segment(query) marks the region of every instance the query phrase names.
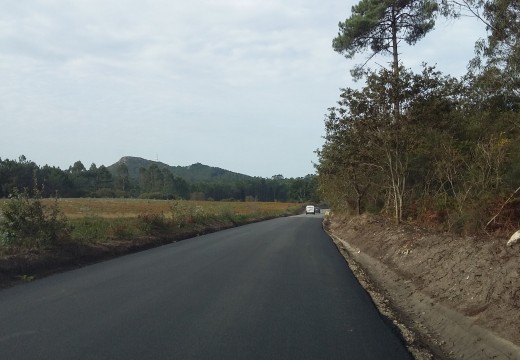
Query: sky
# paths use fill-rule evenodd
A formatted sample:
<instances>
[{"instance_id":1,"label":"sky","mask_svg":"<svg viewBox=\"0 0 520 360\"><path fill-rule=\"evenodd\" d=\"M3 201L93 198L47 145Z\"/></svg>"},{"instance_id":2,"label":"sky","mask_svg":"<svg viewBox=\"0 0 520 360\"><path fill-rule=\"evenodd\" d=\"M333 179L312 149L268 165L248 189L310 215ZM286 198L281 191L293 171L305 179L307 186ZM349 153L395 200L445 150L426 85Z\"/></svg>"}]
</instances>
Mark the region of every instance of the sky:
<instances>
[{"instance_id":1,"label":"sky","mask_svg":"<svg viewBox=\"0 0 520 360\"><path fill-rule=\"evenodd\" d=\"M338 100L341 88L362 86L352 81L349 71L355 64L364 62L365 54L350 60L333 51L331 44L338 31L338 23L349 17L351 8L358 1L279 0L3 0L0 15L0 159L17 159L21 155L41 166L46 164L66 169L79 159L88 169L92 163L109 166L124 156L135 156L168 164L186 166L197 162L252 176L269 177L280 174L286 177L298 177L315 173L316 151L323 143L325 113ZM485 36L484 26L475 19L464 18L459 20L438 20L435 30L413 47L401 46L401 60L406 67L418 69L422 62L437 66L438 71L458 77L465 73L468 61L473 57L475 40ZM369 66L376 68L389 62L391 58L378 58Z\"/></svg>"}]
</instances>

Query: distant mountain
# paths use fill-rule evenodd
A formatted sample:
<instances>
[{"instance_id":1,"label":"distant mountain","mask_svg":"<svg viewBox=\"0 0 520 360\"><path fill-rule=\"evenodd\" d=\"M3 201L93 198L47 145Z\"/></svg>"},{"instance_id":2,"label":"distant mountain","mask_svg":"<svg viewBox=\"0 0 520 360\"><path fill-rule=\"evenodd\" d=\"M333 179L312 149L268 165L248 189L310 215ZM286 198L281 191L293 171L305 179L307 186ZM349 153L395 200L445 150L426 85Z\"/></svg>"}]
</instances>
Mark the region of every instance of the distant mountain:
<instances>
[{"instance_id":1,"label":"distant mountain","mask_svg":"<svg viewBox=\"0 0 520 360\"><path fill-rule=\"evenodd\" d=\"M251 179L250 176L229 171L221 168L208 166L200 163L196 163L188 166L173 166L157 161L148 160L138 157L124 156L117 162L107 167L107 168L114 176L116 173L117 167L122 163L126 164L131 179L139 179L139 169L143 168L147 169L153 164L157 165L161 170L165 168L170 171L176 176L182 178L188 182L192 183L197 182L237 181Z\"/></svg>"}]
</instances>

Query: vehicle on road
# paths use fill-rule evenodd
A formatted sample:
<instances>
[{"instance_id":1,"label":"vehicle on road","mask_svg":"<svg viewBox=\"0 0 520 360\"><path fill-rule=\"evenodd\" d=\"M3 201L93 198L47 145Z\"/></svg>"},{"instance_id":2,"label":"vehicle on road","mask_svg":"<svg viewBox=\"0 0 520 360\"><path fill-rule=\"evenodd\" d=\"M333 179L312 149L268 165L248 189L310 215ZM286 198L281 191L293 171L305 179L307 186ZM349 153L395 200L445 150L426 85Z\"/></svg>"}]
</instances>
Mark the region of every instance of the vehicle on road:
<instances>
[{"instance_id":1,"label":"vehicle on road","mask_svg":"<svg viewBox=\"0 0 520 360\"><path fill-rule=\"evenodd\" d=\"M311 214L315 214L315 206L311 205L307 205L305 211L306 215Z\"/></svg>"}]
</instances>

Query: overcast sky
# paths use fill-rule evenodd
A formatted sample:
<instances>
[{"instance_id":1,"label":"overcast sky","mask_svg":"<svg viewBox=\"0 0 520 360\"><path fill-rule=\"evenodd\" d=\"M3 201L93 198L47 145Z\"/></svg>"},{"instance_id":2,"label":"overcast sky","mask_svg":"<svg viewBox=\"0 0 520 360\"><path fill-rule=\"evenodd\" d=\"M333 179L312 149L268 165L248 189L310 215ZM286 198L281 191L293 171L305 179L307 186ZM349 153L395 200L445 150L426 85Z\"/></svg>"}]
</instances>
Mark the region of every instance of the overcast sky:
<instances>
[{"instance_id":1,"label":"overcast sky","mask_svg":"<svg viewBox=\"0 0 520 360\"><path fill-rule=\"evenodd\" d=\"M291 178L314 173L315 150L323 145L324 119L328 107L335 105L342 87L359 86L351 81L349 71L354 64L363 62L363 55L349 61L332 50L331 43L338 31L338 22L348 18L353 1L285 0L3 0L0 16L0 158L16 159L22 154L39 165L46 164L66 169L79 159L87 168L92 164L109 166L124 156L135 156L183 166L198 162L254 176L269 177L278 173ZM413 48L401 47L404 66L416 68L424 61L435 65L445 74L462 75L473 52L474 42L485 34L483 27L474 18L455 21L440 21L434 31ZM383 64L391 59L379 59Z\"/></svg>"}]
</instances>

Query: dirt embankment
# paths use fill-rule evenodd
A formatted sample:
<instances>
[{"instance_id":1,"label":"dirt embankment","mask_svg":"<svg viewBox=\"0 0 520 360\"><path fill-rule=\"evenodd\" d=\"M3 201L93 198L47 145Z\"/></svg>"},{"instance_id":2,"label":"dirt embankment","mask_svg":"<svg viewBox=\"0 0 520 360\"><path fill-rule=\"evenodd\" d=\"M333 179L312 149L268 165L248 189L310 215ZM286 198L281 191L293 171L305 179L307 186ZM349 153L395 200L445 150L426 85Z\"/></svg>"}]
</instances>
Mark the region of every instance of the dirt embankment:
<instances>
[{"instance_id":1,"label":"dirt embankment","mask_svg":"<svg viewBox=\"0 0 520 360\"><path fill-rule=\"evenodd\" d=\"M486 237L455 237L451 235L434 233L409 225L396 226L391 222L381 217L362 216L354 218L336 217L324 223L351 265L366 284L376 303L393 313L396 321L416 335L405 335L414 348L429 348L431 356L418 351L415 355L419 358L463 359L520 359L520 244L510 247L506 246L507 239L497 239Z\"/></svg>"}]
</instances>

